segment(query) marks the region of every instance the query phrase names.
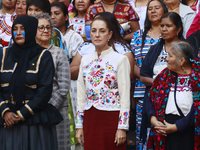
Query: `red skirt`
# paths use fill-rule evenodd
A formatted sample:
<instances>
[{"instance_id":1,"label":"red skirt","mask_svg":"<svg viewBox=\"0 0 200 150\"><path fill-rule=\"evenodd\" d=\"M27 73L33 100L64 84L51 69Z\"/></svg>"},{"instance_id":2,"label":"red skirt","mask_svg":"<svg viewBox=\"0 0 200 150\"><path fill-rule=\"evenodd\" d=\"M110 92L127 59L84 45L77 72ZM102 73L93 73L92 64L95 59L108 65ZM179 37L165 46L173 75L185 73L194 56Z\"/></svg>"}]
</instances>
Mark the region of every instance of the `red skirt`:
<instances>
[{"instance_id":1,"label":"red skirt","mask_svg":"<svg viewBox=\"0 0 200 150\"><path fill-rule=\"evenodd\" d=\"M123 145L118 146L114 143L116 131L117 131L119 115L119 111L105 111L99 110L93 107L92 106L89 110L85 110L84 115L83 129L84 131L84 150L126 150L126 143L121 144Z\"/></svg>"}]
</instances>

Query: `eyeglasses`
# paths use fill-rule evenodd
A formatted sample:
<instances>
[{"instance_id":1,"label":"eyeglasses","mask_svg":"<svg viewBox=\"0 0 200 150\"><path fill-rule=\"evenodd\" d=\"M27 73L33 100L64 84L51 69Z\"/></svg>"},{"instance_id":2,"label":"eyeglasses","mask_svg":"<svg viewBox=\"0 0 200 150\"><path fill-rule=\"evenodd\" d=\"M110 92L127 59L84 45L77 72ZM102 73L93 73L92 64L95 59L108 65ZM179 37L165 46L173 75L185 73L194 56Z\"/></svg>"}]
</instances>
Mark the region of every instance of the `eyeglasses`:
<instances>
[{"instance_id":1,"label":"eyeglasses","mask_svg":"<svg viewBox=\"0 0 200 150\"><path fill-rule=\"evenodd\" d=\"M47 27L41 26L40 27L39 25L38 30L41 32L45 31L46 28L48 32L49 31L51 30L51 26L45 26Z\"/></svg>"}]
</instances>

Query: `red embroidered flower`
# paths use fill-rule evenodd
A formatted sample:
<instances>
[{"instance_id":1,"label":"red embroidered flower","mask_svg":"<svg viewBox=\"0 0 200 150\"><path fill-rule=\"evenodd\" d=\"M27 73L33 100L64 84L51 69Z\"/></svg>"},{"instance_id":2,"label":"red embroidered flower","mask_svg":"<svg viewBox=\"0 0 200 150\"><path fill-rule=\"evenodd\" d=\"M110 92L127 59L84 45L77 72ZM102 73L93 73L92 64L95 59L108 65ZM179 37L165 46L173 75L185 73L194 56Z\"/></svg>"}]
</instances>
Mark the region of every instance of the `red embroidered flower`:
<instances>
[{"instance_id":1,"label":"red embroidered flower","mask_svg":"<svg viewBox=\"0 0 200 150\"><path fill-rule=\"evenodd\" d=\"M124 116L128 116L129 115L125 112L124 111Z\"/></svg>"},{"instance_id":2,"label":"red embroidered flower","mask_svg":"<svg viewBox=\"0 0 200 150\"><path fill-rule=\"evenodd\" d=\"M180 83L181 85L185 82L185 78L181 78L183 79L180 79Z\"/></svg>"},{"instance_id":3,"label":"red embroidered flower","mask_svg":"<svg viewBox=\"0 0 200 150\"><path fill-rule=\"evenodd\" d=\"M9 44L9 42L2 40L1 42L2 46L8 46Z\"/></svg>"}]
</instances>

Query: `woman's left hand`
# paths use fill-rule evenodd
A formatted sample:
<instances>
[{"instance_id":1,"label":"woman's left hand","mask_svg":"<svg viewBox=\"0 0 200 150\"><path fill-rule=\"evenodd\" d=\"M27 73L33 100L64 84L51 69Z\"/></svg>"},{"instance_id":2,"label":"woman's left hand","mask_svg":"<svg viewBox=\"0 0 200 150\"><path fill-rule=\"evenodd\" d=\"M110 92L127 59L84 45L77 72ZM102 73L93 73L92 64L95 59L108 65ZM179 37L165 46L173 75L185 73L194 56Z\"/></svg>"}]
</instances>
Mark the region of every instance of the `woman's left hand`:
<instances>
[{"instance_id":1,"label":"woman's left hand","mask_svg":"<svg viewBox=\"0 0 200 150\"><path fill-rule=\"evenodd\" d=\"M126 141L126 131L122 129L118 129L115 136L115 141L113 142L117 144L115 145L118 146L122 144Z\"/></svg>"},{"instance_id":2,"label":"woman's left hand","mask_svg":"<svg viewBox=\"0 0 200 150\"><path fill-rule=\"evenodd\" d=\"M177 124L171 124L167 122L164 120L165 127L156 127L154 128L158 131L157 132L165 136L167 136L167 134L172 133L178 131L178 129L176 125Z\"/></svg>"}]
</instances>

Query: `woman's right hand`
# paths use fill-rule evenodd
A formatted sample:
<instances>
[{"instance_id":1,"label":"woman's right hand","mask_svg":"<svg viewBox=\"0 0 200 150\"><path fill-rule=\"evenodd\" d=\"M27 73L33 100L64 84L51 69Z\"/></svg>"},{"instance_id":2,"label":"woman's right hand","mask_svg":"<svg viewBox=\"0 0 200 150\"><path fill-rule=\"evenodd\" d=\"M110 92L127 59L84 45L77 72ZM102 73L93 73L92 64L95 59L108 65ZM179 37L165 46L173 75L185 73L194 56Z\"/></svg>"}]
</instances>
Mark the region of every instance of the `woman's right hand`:
<instances>
[{"instance_id":1,"label":"woman's right hand","mask_svg":"<svg viewBox=\"0 0 200 150\"><path fill-rule=\"evenodd\" d=\"M164 136L166 136L167 135L165 131L161 129L158 128L161 127L166 128L165 124L161 123L163 122L158 121L156 117L155 116L151 116L150 123L151 121L151 123L154 127L155 129L156 127L157 131L156 129L157 133L162 134Z\"/></svg>"},{"instance_id":2,"label":"woman's right hand","mask_svg":"<svg viewBox=\"0 0 200 150\"><path fill-rule=\"evenodd\" d=\"M20 117L16 114L12 112L7 111L7 113L6 111L3 117L3 118L5 121L5 127L9 128L10 127L11 127L15 124L20 120Z\"/></svg>"},{"instance_id":3,"label":"woman's right hand","mask_svg":"<svg viewBox=\"0 0 200 150\"><path fill-rule=\"evenodd\" d=\"M76 134L76 138L78 142L79 143L83 146L84 145L84 141L83 128L79 128L78 130L77 128Z\"/></svg>"}]
</instances>

